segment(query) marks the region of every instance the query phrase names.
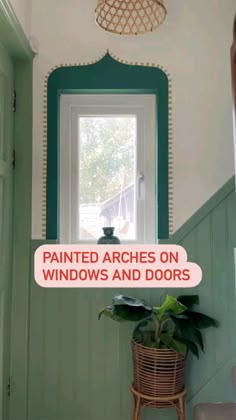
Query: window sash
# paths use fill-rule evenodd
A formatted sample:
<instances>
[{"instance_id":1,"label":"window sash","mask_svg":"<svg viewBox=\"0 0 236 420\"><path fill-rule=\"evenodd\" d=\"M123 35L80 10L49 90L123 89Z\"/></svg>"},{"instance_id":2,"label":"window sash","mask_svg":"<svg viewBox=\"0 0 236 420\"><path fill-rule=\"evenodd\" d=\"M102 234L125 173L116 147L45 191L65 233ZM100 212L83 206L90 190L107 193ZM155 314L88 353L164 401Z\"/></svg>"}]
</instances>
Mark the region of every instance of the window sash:
<instances>
[{"instance_id":1,"label":"window sash","mask_svg":"<svg viewBox=\"0 0 236 420\"><path fill-rule=\"evenodd\" d=\"M136 116L137 120L136 171L137 178L136 203L137 207L136 218L137 235L136 240L122 240L122 243L155 243L157 238L156 229L156 206L157 194L156 187L157 183L156 176L156 95L125 95L61 95L60 102L60 243L94 243L94 241L88 241L78 240L77 236L78 218L79 220L78 207L78 177L79 173L78 162L78 120L80 116ZM139 197L138 177L143 174L145 180L140 184L141 192Z\"/></svg>"}]
</instances>

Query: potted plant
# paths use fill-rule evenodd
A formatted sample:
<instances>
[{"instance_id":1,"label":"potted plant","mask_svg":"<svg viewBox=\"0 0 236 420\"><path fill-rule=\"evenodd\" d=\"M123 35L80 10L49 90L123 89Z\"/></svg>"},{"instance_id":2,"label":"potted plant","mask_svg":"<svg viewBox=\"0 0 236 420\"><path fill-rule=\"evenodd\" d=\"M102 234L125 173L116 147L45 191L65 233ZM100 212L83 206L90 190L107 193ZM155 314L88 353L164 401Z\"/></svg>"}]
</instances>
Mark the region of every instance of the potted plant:
<instances>
[{"instance_id":1,"label":"potted plant","mask_svg":"<svg viewBox=\"0 0 236 420\"><path fill-rule=\"evenodd\" d=\"M138 322L134 329L131 343L132 347L134 374L134 386L137 391L146 395L157 397L158 396L175 395L182 391L184 387L184 374L186 357L189 351L199 358L199 350L204 351L204 344L201 329L218 326L218 322L213 318L208 316L193 309L194 305L199 304L199 297L196 295L174 297L167 295L163 303L159 306L152 306L141 300L133 297L121 295L117 295L112 300L112 304L102 309L99 315L99 319L103 315L117 321L129 321Z\"/></svg>"}]
</instances>

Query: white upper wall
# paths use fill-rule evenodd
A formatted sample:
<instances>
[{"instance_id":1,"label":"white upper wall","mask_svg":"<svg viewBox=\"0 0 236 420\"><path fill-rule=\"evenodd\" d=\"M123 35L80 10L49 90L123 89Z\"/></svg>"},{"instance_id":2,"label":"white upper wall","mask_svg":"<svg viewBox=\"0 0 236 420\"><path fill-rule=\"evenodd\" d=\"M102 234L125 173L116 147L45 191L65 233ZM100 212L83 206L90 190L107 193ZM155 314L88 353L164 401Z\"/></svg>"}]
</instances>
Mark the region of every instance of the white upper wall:
<instances>
[{"instance_id":1,"label":"white upper wall","mask_svg":"<svg viewBox=\"0 0 236 420\"><path fill-rule=\"evenodd\" d=\"M17 17L27 37L29 38L30 34L30 26L31 4L31 0L10 0L10 4L11 3Z\"/></svg>"},{"instance_id":2,"label":"white upper wall","mask_svg":"<svg viewBox=\"0 0 236 420\"><path fill-rule=\"evenodd\" d=\"M43 124L43 88L46 75L55 65L87 62L98 58L109 48L112 54L130 62L161 64L171 75L173 87L173 143L174 165L173 171L174 183L174 230L181 226L198 208L234 174L230 58L230 48L232 40L232 25L236 7L235 0L198 0L166 0L168 15L166 22L154 33L136 37L122 37L105 33L94 23L95 0L32 0L32 10L31 31L39 45L39 53L34 62L34 100L33 171L33 238L41 238L42 152Z\"/></svg>"}]
</instances>

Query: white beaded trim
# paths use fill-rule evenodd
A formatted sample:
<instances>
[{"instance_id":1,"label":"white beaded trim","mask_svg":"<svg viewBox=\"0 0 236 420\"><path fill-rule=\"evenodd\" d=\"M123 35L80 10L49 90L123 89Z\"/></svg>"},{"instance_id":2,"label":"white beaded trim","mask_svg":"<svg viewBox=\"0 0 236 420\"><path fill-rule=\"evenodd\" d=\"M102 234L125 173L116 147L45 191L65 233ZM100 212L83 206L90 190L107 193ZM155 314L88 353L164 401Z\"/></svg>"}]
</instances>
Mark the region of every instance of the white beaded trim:
<instances>
[{"instance_id":1,"label":"white beaded trim","mask_svg":"<svg viewBox=\"0 0 236 420\"><path fill-rule=\"evenodd\" d=\"M172 111L172 81L170 75L163 66L155 63L132 62L121 59L108 50L106 52L96 59L92 61L80 63L59 64L52 67L45 78L43 96L43 151L42 174L42 239L46 239L46 211L47 199L46 195L47 185L47 95L48 79L52 72L58 68L65 67L92 65L103 59L107 53L115 60L121 63L129 65L152 67L159 68L164 71L168 78L169 85L168 88L168 122L169 120L168 129L168 166L169 176L168 189L169 211L169 236L173 235L173 134Z\"/></svg>"}]
</instances>

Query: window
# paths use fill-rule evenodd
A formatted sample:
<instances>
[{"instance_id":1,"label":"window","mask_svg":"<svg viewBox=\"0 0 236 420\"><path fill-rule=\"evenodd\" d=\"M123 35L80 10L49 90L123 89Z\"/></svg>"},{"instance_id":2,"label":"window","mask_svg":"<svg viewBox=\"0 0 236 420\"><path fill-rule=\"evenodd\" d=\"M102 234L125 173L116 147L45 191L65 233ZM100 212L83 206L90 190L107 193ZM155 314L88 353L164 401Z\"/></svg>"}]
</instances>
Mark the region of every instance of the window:
<instances>
[{"instance_id":1,"label":"window","mask_svg":"<svg viewBox=\"0 0 236 420\"><path fill-rule=\"evenodd\" d=\"M122 243L155 243L156 231L156 95L68 95L61 95L60 104L60 243L94 243L102 234L102 226L114 226L116 235L121 239Z\"/></svg>"}]
</instances>

